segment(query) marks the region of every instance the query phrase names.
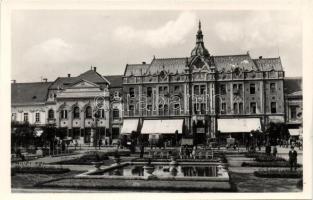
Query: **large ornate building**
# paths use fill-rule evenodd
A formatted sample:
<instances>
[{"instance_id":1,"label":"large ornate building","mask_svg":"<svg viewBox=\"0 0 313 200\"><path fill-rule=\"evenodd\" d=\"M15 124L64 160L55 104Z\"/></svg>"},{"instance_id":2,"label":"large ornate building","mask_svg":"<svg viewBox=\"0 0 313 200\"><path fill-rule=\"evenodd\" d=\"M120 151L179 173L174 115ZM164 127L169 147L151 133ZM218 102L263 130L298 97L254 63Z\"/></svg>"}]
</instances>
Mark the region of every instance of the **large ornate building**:
<instances>
[{"instance_id":1,"label":"large ornate building","mask_svg":"<svg viewBox=\"0 0 313 200\"><path fill-rule=\"evenodd\" d=\"M284 84L284 72L280 58L264 58L252 59L249 54L213 56L205 47L200 22L196 37L196 43L189 56L177 58L153 58L152 63L127 64L123 76L102 76L93 68L77 76L58 77L54 82L22 83L12 83L12 121L28 122L36 126L53 125L68 138L76 141L81 144L95 144L100 138L108 142L122 135L139 134L152 141L162 138L174 143L188 138L195 144L207 143L208 139L214 138L218 135L223 138L231 136L237 138L240 142L244 142L251 131L259 131L264 132L270 122L287 122L291 129L297 129L302 119L299 113L302 107L302 98L301 91L292 91L293 83Z\"/></svg>"},{"instance_id":2,"label":"large ornate building","mask_svg":"<svg viewBox=\"0 0 313 200\"><path fill-rule=\"evenodd\" d=\"M205 48L200 21L196 38L196 44L189 57L173 58L154 58L151 63L133 64L127 64L123 78L124 125L122 129L122 134L129 134L133 132L139 132L144 135L149 135L149 139L161 137L170 138L169 134L176 138L193 138L195 143L205 143L208 138L214 138L217 133L227 133L244 140L245 134L237 134L258 130L263 131L270 121L283 122L285 114L284 105L284 73L280 58L264 58L252 59L249 54L214 56Z\"/></svg>"}]
</instances>

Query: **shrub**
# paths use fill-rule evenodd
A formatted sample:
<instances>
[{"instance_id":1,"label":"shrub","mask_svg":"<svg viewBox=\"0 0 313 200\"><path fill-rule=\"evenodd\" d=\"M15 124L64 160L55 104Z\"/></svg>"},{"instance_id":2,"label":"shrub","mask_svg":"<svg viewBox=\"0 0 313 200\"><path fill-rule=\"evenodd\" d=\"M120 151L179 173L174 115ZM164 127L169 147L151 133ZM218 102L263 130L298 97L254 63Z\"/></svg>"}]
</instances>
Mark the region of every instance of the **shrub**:
<instances>
[{"instance_id":1,"label":"shrub","mask_svg":"<svg viewBox=\"0 0 313 200\"><path fill-rule=\"evenodd\" d=\"M255 170L254 175L258 177L269 178L302 178L303 174L303 172L302 171L298 171L282 170L267 170L263 171L256 171Z\"/></svg>"},{"instance_id":2,"label":"shrub","mask_svg":"<svg viewBox=\"0 0 313 200\"><path fill-rule=\"evenodd\" d=\"M67 168L63 168L45 167L15 167L11 168L11 175L15 175L17 173L21 173L38 174L59 174L66 173L70 171L71 170Z\"/></svg>"},{"instance_id":3,"label":"shrub","mask_svg":"<svg viewBox=\"0 0 313 200\"><path fill-rule=\"evenodd\" d=\"M254 162L256 163L252 162L243 162L241 166L244 167L290 167L290 166L289 162L283 161L277 161L275 162ZM303 165L297 164L298 167L300 167Z\"/></svg>"}]
</instances>

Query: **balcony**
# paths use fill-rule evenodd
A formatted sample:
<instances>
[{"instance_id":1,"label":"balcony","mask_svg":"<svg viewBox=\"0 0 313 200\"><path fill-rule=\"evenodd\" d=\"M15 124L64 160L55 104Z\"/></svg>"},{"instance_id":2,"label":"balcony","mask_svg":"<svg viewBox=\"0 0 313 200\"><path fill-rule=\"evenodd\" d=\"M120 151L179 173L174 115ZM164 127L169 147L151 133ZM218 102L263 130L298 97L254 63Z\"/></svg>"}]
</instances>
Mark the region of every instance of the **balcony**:
<instances>
[{"instance_id":1,"label":"balcony","mask_svg":"<svg viewBox=\"0 0 313 200\"><path fill-rule=\"evenodd\" d=\"M47 121L47 123L51 125L51 124L55 124L56 123L56 119L54 118L48 118Z\"/></svg>"}]
</instances>

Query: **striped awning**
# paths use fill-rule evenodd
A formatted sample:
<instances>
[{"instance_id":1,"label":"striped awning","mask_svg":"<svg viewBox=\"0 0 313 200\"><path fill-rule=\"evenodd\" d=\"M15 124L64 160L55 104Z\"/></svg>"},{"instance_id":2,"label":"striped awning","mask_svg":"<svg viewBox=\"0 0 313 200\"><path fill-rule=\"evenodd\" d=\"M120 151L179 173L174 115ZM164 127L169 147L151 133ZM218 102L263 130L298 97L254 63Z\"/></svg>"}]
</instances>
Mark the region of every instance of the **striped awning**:
<instances>
[{"instance_id":1,"label":"striped awning","mask_svg":"<svg viewBox=\"0 0 313 200\"><path fill-rule=\"evenodd\" d=\"M239 133L255 131L261 131L261 126L260 119L258 118L236 118L232 119L218 119L218 130L222 133Z\"/></svg>"},{"instance_id":2,"label":"striped awning","mask_svg":"<svg viewBox=\"0 0 313 200\"><path fill-rule=\"evenodd\" d=\"M141 132L141 134L174 134L177 132L178 134L182 134L183 126L183 119L168 119L166 120L144 120L143 125Z\"/></svg>"}]
</instances>

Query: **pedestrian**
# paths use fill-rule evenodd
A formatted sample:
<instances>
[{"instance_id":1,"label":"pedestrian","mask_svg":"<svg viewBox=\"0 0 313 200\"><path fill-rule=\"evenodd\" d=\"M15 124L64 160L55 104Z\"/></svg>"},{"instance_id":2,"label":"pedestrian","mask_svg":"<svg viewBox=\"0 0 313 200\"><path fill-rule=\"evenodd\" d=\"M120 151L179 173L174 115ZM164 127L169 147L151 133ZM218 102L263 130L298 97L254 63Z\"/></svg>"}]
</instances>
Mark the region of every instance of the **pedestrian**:
<instances>
[{"instance_id":1,"label":"pedestrian","mask_svg":"<svg viewBox=\"0 0 313 200\"><path fill-rule=\"evenodd\" d=\"M140 149L140 158L143 158L144 152L144 144L141 144Z\"/></svg>"},{"instance_id":2,"label":"pedestrian","mask_svg":"<svg viewBox=\"0 0 313 200\"><path fill-rule=\"evenodd\" d=\"M275 145L273 148L273 156L276 157L277 153L277 147Z\"/></svg>"},{"instance_id":3,"label":"pedestrian","mask_svg":"<svg viewBox=\"0 0 313 200\"><path fill-rule=\"evenodd\" d=\"M289 152L289 157L290 171L294 170L293 169L293 167L296 172L297 168L297 152L298 151L294 150L294 146L291 146L291 150Z\"/></svg>"},{"instance_id":4,"label":"pedestrian","mask_svg":"<svg viewBox=\"0 0 313 200\"><path fill-rule=\"evenodd\" d=\"M98 142L98 148L100 149L102 145L102 139L100 138Z\"/></svg>"},{"instance_id":5,"label":"pedestrian","mask_svg":"<svg viewBox=\"0 0 313 200\"><path fill-rule=\"evenodd\" d=\"M196 146L194 146L192 152L192 158L195 159L196 159Z\"/></svg>"}]
</instances>

